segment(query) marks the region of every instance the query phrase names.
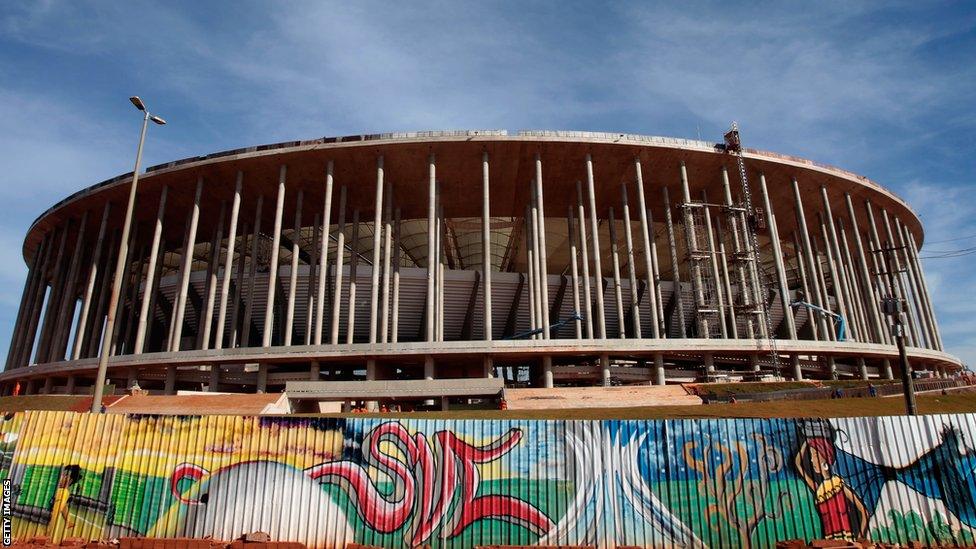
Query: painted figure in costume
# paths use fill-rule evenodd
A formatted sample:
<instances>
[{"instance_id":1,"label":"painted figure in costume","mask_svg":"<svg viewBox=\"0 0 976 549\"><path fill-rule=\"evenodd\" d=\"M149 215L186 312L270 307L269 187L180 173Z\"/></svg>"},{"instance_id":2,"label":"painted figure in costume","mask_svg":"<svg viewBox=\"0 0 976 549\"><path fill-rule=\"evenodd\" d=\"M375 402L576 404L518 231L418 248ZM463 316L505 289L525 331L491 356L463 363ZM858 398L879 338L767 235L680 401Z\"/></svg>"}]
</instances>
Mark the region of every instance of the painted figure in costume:
<instances>
[{"instance_id":1,"label":"painted figure in costume","mask_svg":"<svg viewBox=\"0 0 976 549\"><path fill-rule=\"evenodd\" d=\"M852 539L866 536L869 516L862 501L846 482L832 470L836 464L836 451L834 445L834 431L832 426L824 421L805 421L800 424L802 441L795 458L796 469L807 485L814 491L816 507L821 519L822 536L827 539Z\"/></svg>"},{"instance_id":2,"label":"painted figure in costume","mask_svg":"<svg viewBox=\"0 0 976 549\"><path fill-rule=\"evenodd\" d=\"M74 528L74 522L70 519L68 511L68 503L71 493L71 489L80 479L80 467L76 465L67 465L61 471L54 495L48 532L52 534L52 541L59 544L67 533Z\"/></svg>"}]
</instances>

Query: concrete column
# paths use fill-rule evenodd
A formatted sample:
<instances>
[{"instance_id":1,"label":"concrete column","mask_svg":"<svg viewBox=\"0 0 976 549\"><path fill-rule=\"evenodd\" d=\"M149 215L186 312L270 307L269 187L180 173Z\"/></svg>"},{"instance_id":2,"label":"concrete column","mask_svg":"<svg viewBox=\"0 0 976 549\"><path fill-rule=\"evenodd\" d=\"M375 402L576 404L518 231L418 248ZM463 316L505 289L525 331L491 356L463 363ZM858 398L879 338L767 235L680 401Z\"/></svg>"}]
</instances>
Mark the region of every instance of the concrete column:
<instances>
[{"instance_id":1,"label":"concrete column","mask_svg":"<svg viewBox=\"0 0 976 549\"><path fill-rule=\"evenodd\" d=\"M40 277L39 270L42 250L46 243L46 237L34 250L28 273L22 294L5 366L5 370L11 370L21 365L15 363L16 357L20 351L23 344L22 335L25 329L25 318L28 314L30 306L29 302L35 285ZM9 391L9 385L5 385L3 392L4 397Z\"/></svg>"},{"instance_id":2,"label":"concrete column","mask_svg":"<svg viewBox=\"0 0 976 549\"><path fill-rule=\"evenodd\" d=\"M847 301L844 290L842 274L839 273L838 265L833 252L833 246L828 234L824 218L818 213L819 222L824 245L824 250L836 300L838 304L839 313L843 316L847 324L847 332L846 337L850 340L856 340L856 333L853 327L850 314L846 306ZM824 272L824 280L828 275ZM825 284L825 294L827 292Z\"/></svg>"},{"instance_id":3,"label":"concrete column","mask_svg":"<svg viewBox=\"0 0 976 549\"><path fill-rule=\"evenodd\" d=\"M95 247L91 259L91 263L88 277L83 295L81 308L78 318L78 323L71 357L72 361L79 359L84 342L84 336L88 328L88 319L91 309L92 300L99 271L98 267L102 256L108 220L111 208L111 203L106 203L103 214Z\"/></svg>"},{"instance_id":4,"label":"concrete column","mask_svg":"<svg viewBox=\"0 0 976 549\"><path fill-rule=\"evenodd\" d=\"M811 293L809 281L805 263L803 249L796 231L793 232L794 251L801 284L801 288L803 292L804 300L809 302L811 299ZM821 340L817 322L812 312L807 310L807 322L810 326L814 340Z\"/></svg>"},{"instance_id":5,"label":"concrete column","mask_svg":"<svg viewBox=\"0 0 976 549\"><path fill-rule=\"evenodd\" d=\"M857 219L850 194L845 192L845 200L857 256L857 266L859 270L861 279L861 290L873 333L873 342L885 343L884 329L879 304L873 297L870 271L868 267L867 258L862 241Z\"/></svg>"},{"instance_id":6,"label":"concrete column","mask_svg":"<svg viewBox=\"0 0 976 549\"><path fill-rule=\"evenodd\" d=\"M797 334L793 311L790 305L791 301L785 269L776 218L769 198L764 174L760 172L760 185L764 209L767 217L767 224L769 231L770 240L773 246L774 263L777 275L780 297L784 318L786 322L789 337L792 341L797 339Z\"/></svg>"},{"instance_id":7,"label":"concrete column","mask_svg":"<svg viewBox=\"0 0 976 549\"><path fill-rule=\"evenodd\" d=\"M482 250L483 256L482 279L484 326L484 341L492 341L492 301L491 278L491 252L490 229L490 205L489 182L489 158L486 150L482 156Z\"/></svg>"},{"instance_id":8,"label":"concrete column","mask_svg":"<svg viewBox=\"0 0 976 549\"><path fill-rule=\"evenodd\" d=\"M544 199L541 158L539 153L535 154L535 178L537 221L537 235L539 271L539 281L540 299L542 306L542 339L550 339L550 307L548 287L548 269L545 220Z\"/></svg>"},{"instance_id":9,"label":"concrete column","mask_svg":"<svg viewBox=\"0 0 976 549\"><path fill-rule=\"evenodd\" d=\"M292 245L289 278L289 286L287 300L286 316L283 337L283 344L288 347L292 344L294 324L296 295L297 291L300 249L302 222L303 197L304 193L300 188L296 201L294 224L292 236ZM314 267L310 264L309 268L310 270Z\"/></svg>"},{"instance_id":10,"label":"concrete column","mask_svg":"<svg viewBox=\"0 0 976 549\"><path fill-rule=\"evenodd\" d=\"M601 386L607 387L611 385L611 375L609 354L601 354L599 358L601 370Z\"/></svg>"},{"instance_id":11,"label":"concrete column","mask_svg":"<svg viewBox=\"0 0 976 549\"><path fill-rule=\"evenodd\" d=\"M218 281L218 274L221 248L223 239L223 228L226 212L226 201L221 201L221 207L211 246L211 257L208 264L206 290L206 302L200 318L199 343L200 349L205 350L209 349ZM151 286L147 285L145 292L149 292Z\"/></svg>"},{"instance_id":12,"label":"concrete column","mask_svg":"<svg viewBox=\"0 0 976 549\"><path fill-rule=\"evenodd\" d=\"M553 388L552 356L546 355L542 357L543 388Z\"/></svg>"},{"instance_id":13,"label":"concrete column","mask_svg":"<svg viewBox=\"0 0 976 549\"><path fill-rule=\"evenodd\" d=\"M596 338L601 339L607 339L603 287L603 280L599 239L599 227L597 217L594 183L593 164L591 155L587 154L585 159L586 163L589 209L594 261L594 290L596 294L597 319L596 326Z\"/></svg>"},{"instance_id":14,"label":"concrete column","mask_svg":"<svg viewBox=\"0 0 976 549\"><path fill-rule=\"evenodd\" d=\"M310 381L316 381L320 380L320 363L316 361L312 361L310 365L309 378Z\"/></svg>"},{"instance_id":15,"label":"concrete column","mask_svg":"<svg viewBox=\"0 0 976 549\"><path fill-rule=\"evenodd\" d=\"M803 377L802 368L800 362L799 355L795 354L791 354L791 362L793 373L793 377L795 381L802 381Z\"/></svg>"},{"instance_id":16,"label":"concrete column","mask_svg":"<svg viewBox=\"0 0 976 549\"><path fill-rule=\"evenodd\" d=\"M663 354L658 353L653 356L654 372L654 384L663 386L666 385L666 373L663 358Z\"/></svg>"},{"instance_id":17,"label":"concrete column","mask_svg":"<svg viewBox=\"0 0 976 549\"><path fill-rule=\"evenodd\" d=\"M258 393L267 393L267 384L269 369L269 365L264 363L259 363L257 372L256 391Z\"/></svg>"},{"instance_id":18,"label":"concrete column","mask_svg":"<svg viewBox=\"0 0 976 549\"><path fill-rule=\"evenodd\" d=\"M172 333L169 344L169 352L175 352L180 350L185 309L190 276L192 270L193 252L196 242L196 234L199 220L200 202L203 186L203 176L199 176L196 188L194 202L191 212L190 223L185 246L183 252L183 263L179 288L174 311Z\"/></svg>"},{"instance_id":19,"label":"concrete column","mask_svg":"<svg viewBox=\"0 0 976 549\"><path fill-rule=\"evenodd\" d=\"M322 234L320 241L319 260L319 270L315 319L315 326L312 340L315 345L322 345L324 325L324 311L328 273L328 255L331 225L331 217L333 186L333 161L329 160L327 166L326 181L324 195ZM340 274L342 266L341 254L343 253L342 244L337 244L337 251L338 259L336 265L337 277L341 276ZM337 323L333 312L332 332L335 332ZM341 198L340 211L344 211L344 204L345 200ZM344 238L341 230L337 235L337 240ZM338 295L341 287L337 284L334 292ZM333 336L331 341L334 345L338 336ZM341 278L336 278L337 283ZM335 303L340 302L336 298ZM343 197L345 192L343 186Z\"/></svg>"},{"instance_id":20,"label":"concrete column","mask_svg":"<svg viewBox=\"0 0 976 549\"><path fill-rule=\"evenodd\" d=\"M842 219L840 217L837 221L839 229L839 238L841 245L842 261L844 268L848 294L851 298L851 307L857 319L859 329L858 334L861 341L870 342L872 332L864 305L864 301L860 292L860 284L854 271L855 265L850 249L846 229Z\"/></svg>"},{"instance_id":21,"label":"concrete column","mask_svg":"<svg viewBox=\"0 0 976 549\"><path fill-rule=\"evenodd\" d=\"M40 334L35 353L35 359L38 364L47 363L51 348L50 341L54 327L58 320L57 307L63 284L65 249L67 245L67 239L71 226L70 220L67 226L61 231L57 254L52 267L54 273L50 291L44 306L43 320L40 327Z\"/></svg>"},{"instance_id":22,"label":"concrete column","mask_svg":"<svg viewBox=\"0 0 976 549\"><path fill-rule=\"evenodd\" d=\"M728 264L723 232L720 217L715 226L715 235L714 239L718 241L718 256L720 258L722 289L719 291L724 291L725 297L725 301L728 305L726 310L728 321L728 336L734 339L738 339L738 330L736 313L735 308L735 296L732 289L732 282L728 268Z\"/></svg>"},{"instance_id":23,"label":"concrete column","mask_svg":"<svg viewBox=\"0 0 976 549\"><path fill-rule=\"evenodd\" d=\"M903 226L897 217L894 221L897 244L900 248L905 260L905 268L908 285L911 291L912 301L920 334L919 345L925 344L930 348L936 348L934 335L929 322L929 318L923 305L921 296L922 292L915 271L907 241L903 233Z\"/></svg>"},{"instance_id":24,"label":"concrete column","mask_svg":"<svg viewBox=\"0 0 976 549\"><path fill-rule=\"evenodd\" d=\"M817 269L817 263L815 259L808 229L802 201L797 180L793 177L792 184L799 231L803 245L805 256L807 266L811 269L811 273L816 273ZM819 286L814 282L815 291L806 298L815 305L829 310L829 304ZM813 315L821 333L825 335L825 340L829 340L834 339L829 335L833 333L829 328L825 319L819 314Z\"/></svg>"},{"instance_id":25,"label":"concrete column","mask_svg":"<svg viewBox=\"0 0 976 549\"><path fill-rule=\"evenodd\" d=\"M493 358L490 356L485 356L482 361L482 365L483 375L484 378L495 378L494 373Z\"/></svg>"},{"instance_id":26,"label":"concrete column","mask_svg":"<svg viewBox=\"0 0 976 549\"><path fill-rule=\"evenodd\" d=\"M703 353L703 363L707 374L712 375L715 373L714 355L711 353Z\"/></svg>"},{"instance_id":27,"label":"concrete column","mask_svg":"<svg viewBox=\"0 0 976 549\"><path fill-rule=\"evenodd\" d=\"M435 285L436 265L438 254L435 246L436 230L436 178L435 157L432 152L428 159L428 181L427 252L427 284L426 307L426 326L425 337L428 342L435 342L435 306L436 302Z\"/></svg>"},{"instance_id":28,"label":"concrete column","mask_svg":"<svg viewBox=\"0 0 976 549\"><path fill-rule=\"evenodd\" d=\"M579 277L577 259L577 250L575 232L573 207L568 205L567 224L567 230L570 260L572 283L572 294L574 311L579 315L580 309ZM582 322L578 319L574 321L574 335L577 340L582 338Z\"/></svg>"},{"instance_id":29,"label":"concrete column","mask_svg":"<svg viewBox=\"0 0 976 549\"><path fill-rule=\"evenodd\" d=\"M577 202L577 206L579 225L579 233L582 270L583 300L583 309L581 313L584 317L583 322L586 338L594 339L592 301L591 296L588 251L586 231L586 218L580 180L576 182Z\"/></svg>"},{"instance_id":30,"label":"concrete column","mask_svg":"<svg viewBox=\"0 0 976 549\"><path fill-rule=\"evenodd\" d=\"M819 292L824 298L824 308L830 310L829 293L827 287L824 266L819 259L820 254L815 237L813 240L813 256L818 259L814 265L815 280L818 284ZM832 322L828 322L824 315L816 315L823 320L826 326L824 332L827 336L828 340L835 341L838 335ZM827 267L830 268L830 260L825 252L825 257L827 260Z\"/></svg>"},{"instance_id":31,"label":"concrete column","mask_svg":"<svg viewBox=\"0 0 976 549\"><path fill-rule=\"evenodd\" d=\"M371 275L369 333L369 343L377 343L378 320L377 316L379 300L381 237L382 211L384 176L383 156L378 156L377 161L377 167L376 186L374 206L373 237Z\"/></svg>"},{"instance_id":32,"label":"concrete column","mask_svg":"<svg viewBox=\"0 0 976 549\"><path fill-rule=\"evenodd\" d=\"M847 291L847 278L842 265L843 261L840 250L839 242L830 203L825 186L821 186L821 193L824 209L822 224L827 228L824 237L825 248L828 253L828 260L832 257L836 260L836 264L831 264L831 271L840 312L848 322L849 337L854 340L860 340L861 335L857 330L857 324L851 306L852 301Z\"/></svg>"},{"instance_id":33,"label":"concrete column","mask_svg":"<svg viewBox=\"0 0 976 549\"><path fill-rule=\"evenodd\" d=\"M430 355L426 355L424 359L424 376L425 380L433 380L435 376L435 365L433 357Z\"/></svg>"},{"instance_id":34,"label":"concrete column","mask_svg":"<svg viewBox=\"0 0 976 549\"><path fill-rule=\"evenodd\" d=\"M535 256L534 232L531 220L531 206L526 207L525 223L526 227L525 232L525 243L527 267L527 287L529 307L529 328L534 331L537 327L537 323L539 315L538 310L538 304L536 294L536 267ZM533 334L532 339L537 338Z\"/></svg>"},{"instance_id":35,"label":"concrete column","mask_svg":"<svg viewBox=\"0 0 976 549\"><path fill-rule=\"evenodd\" d=\"M652 275L654 283L653 290L653 304L657 311L656 315L658 328L657 332L660 338L668 338L665 322L665 315L663 297L661 286L661 279L656 236L653 230L654 223L651 210L648 208L645 214L647 218L650 231L651 247L651 263Z\"/></svg>"},{"instance_id":36,"label":"concrete column","mask_svg":"<svg viewBox=\"0 0 976 549\"><path fill-rule=\"evenodd\" d=\"M641 321L639 307L639 301L636 274L635 257L633 243L631 221L626 184L622 184L622 203L625 233L625 242L627 254L627 261L630 290L630 299L631 315L633 326L633 337L639 339L642 337L641 330ZM650 292L652 287L648 286L647 291ZM654 295L649 293L649 298Z\"/></svg>"},{"instance_id":37,"label":"concrete column","mask_svg":"<svg viewBox=\"0 0 976 549\"><path fill-rule=\"evenodd\" d=\"M227 249L221 285L219 306L214 344L214 349L223 349L223 343L230 283L234 263L234 255L237 236L237 228L240 208L243 179L243 171L238 171L236 179L235 189L231 205L230 222L228 230ZM243 283L239 278L236 282L238 287ZM241 252L242 258L244 254L243 248ZM233 307L237 308L237 302Z\"/></svg>"},{"instance_id":38,"label":"concrete column","mask_svg":"<svg viewBox=\"0 0 976 549\"><path fill-rule=\"evenodd\" d=\"M693 288L695 295L696 306L700 307L705 301L703 278L700 263L691 257L691 251L698 251L697 233L693 216L690 209L687 205L691 204L690 186L688 181L686 164L682 160L680 168L683 203L682 210L683 223L689 255L689 263ZM702 314L695 312L698 329L698 336L706 339L710 338L710 331L708 319Z\"/></svg>"},{"instance_id":39,"label":"concrete column","mask_svg":"<svg viewBox=\"0 0 976 549\"><path fill-rule=\"evenodd\" d=\"M129 390L137 383L138 371L137 369L133 367L126 368L127 374L125 390Z\"/></svg>"},{"instance_id":40,"label":"concrete column","mask_svg":"<svg viewBox=\"0 0 976 549\"><path fill-rule=\"evenodd\" d=\"M829 375L829 379L834 380L838 380L838 371L837 373L835 358L832 356L827 356L826 358L827 374Z\"/></svg>"},{"instance_id":41,"label":"concrete column","mask_svg":"<svg viewBox=\"0 0 976 549\"><path fill-rule=\"evenodd\" d=\"M543 285L539 241L539 223L535 187L533 182L531 193L530 209L527 218L530 226L529 233L531 235L529 247L531 254L531 262L529 266L532 273L532 283L530 287L530 296L534 307L535 319L532 329L541 328L544 333L548 327L544 322L543 310L546 308L543 302L541 289ZM532 339L545 339L543 332L532 336Z\"/></svg>"},{"instance_id":42,"label":"concrete column","mask_svg":"<svg viewBox=\"0 0 976 549\"><path fill-rule=\"evenodd\" d=\"M891 361L888 359L883 359L883 367L885 379L891 380L895 378L894 377L891 365Z\"/></svg>"},{"instance_id":43,"label":"concrete column","mask_svg":"<svg viewBox=\"0 0 976 549\"><path fill-rule=\"evenodd\" d=\"M901 274L896 274L895 278L896 284L895 291L898 298L904 301L906 305L902 314L905 316L906 334L908 337L906 344L910 346L922 346L919 342L919 335L914 322L914 318L909 307L907 307L908 301L908 292ZM894 247L896 244L887 210L882 208L882 217L888 242ZM894 264L895 271L902 271L900 255L897 251L893 254Z\"/></svg>"},{"instance_id":44,"label":"concrete column","mask_svg":"<svg viewBox=\"0 0 976 549\"><path fill-rule=\"evenodd\" d=\"M659 318L656 297L659 293L657 275L653 263L653 258L651 248L651 235L653 231L648 219L642 175L642 169L639 156L634 158L635 167L637 199L642 239L645 268L645 275L647 287L646 292L651 300L650 307L651 337L655 339L660 338L663 331L663 319Z\"/></svg>"},{"instance_id":45,"label":"concrete column","mask_svg":"<svg viewBox=\"0 0 976 549\"><path fill-rule=\"evenodd\" d=\"M221 367L217 364L211 365L209 386L208 387L208 392L218 392L219 390Z\"/></svg>"},{"instance_id":46,"label":"concrete column","mask_svg":"<svg viewBox=\"0 0 976 549\"><path fill-rule=\"evenodd\" d=\"M400 252L401 248L400 231L401 211L397 207L394 212L394 257L393 268L391 326L391 334L390 341L394 344L398 342L399 297L400 289Z\"/></svg>"},{"instance_id":47,"label":"concrete column","mask_svg":"<svg viewBox=\"0 0 976 549\"><path fill-rule=\"evenodd\" d=\"M881 274L882 269L880 264L881 256L880 257L881 244L873 212L872 203L866 199L864 203L867 214L869 231L869 246L873 264L875 268L875 279L878 290L878 295L875 300L879 305L879 315L880 313L880 298L886 295L894 295L894 289L888 287L887 277ZM882 315L881 321L884 327L882 331L885 343L892 345L894 344L894 340L890 332L890 321Z\"/></svg>"},{"instance_id":48,"label":"concrete column","mask_svg":"<svg viewBox=\"0 0 976 549\"><path fill-rule=\"evenodd\" d=\"M386 185L385 190L383 224L383 250L382 254L383 260L381 291L381 302L379 311L380 317L379 337L381 343L387 343L389 337L390 297L391 265L392 227L392 185Z\"/></svg>"},{"instance_id":49,"label":"concrete column","mask_svg":"<svg viewBox=\"0 0 976 549\"><path fill-rule=\"evenodd\" d=\"M619 264L619 257L618 244L616 236L616 222L612 205L609 209L609 232L611 243L611 254L613 289L618 322L618 338L627 338L625 325L626 321L623 305Z\"/></svg>"},{"instance_id":50,"label":"concrete column","mask_svg":"<svg viewBox=\"0 0 976 549\"><path fill-rule=\"evenodd\" d=\"M338 220L337 232L336 259L334 269L335 273L334 284L334 295L332 304L330 330L330 343L337 346L339 338L339 326L342 291L343 268L345 244L345 221L346 199L346 187L344 184L340 189L339 219ZM323 276L327 275L327 271L323 271ZM324 293L320 299L324 301ZM327 238L323 235L323 239Z\"/></svg>"},{"instance_id":51,"label":"concrete column","mask_svg":"<svg viewBox=\"0 0 976 549\"><path fill-rule=\"evenodd\" d=\"M251 340L251 315L254 314L254 286L257 282L258 262L258 249L260 245L261 237L261 223L262 219L261 210L264 209L264 195L259 195L257 207L254 216L254 232L251 237L251 265L248 270L247 285L247 299L244 305L244 324L242 327L244 333L241 334L241 347L249 347Z\"/></svg>"},{"instance_id":52,"label":"concrete column","mask_svg":"<svg viewBox=\"0 0 976 549\"><path fill-rule=\"evenodd\" d=\"M704 206L704 215L710 256L710 260L713 279L715 282L715 289L717 301L717 320L722 338L727 340L728 336L725 313L725 302L723 288L724 284L719 267L719 258L716 253L716 248L711 217L708 207ZM724 268L724 259L722 262Z\"/></svg>"},{"instance_id":53,"label":"concrete column","mask_svg":"<svg viewBox=\"0 0 976 549\"><path fill-rule=\"evenodd\" d=\"M271 346L274 323L275 301L275 296L278 280L278 266L283 210L285 194L285 186L287 170L287 166L281 165L279 172L279 177L272 237L271 255L269 261L269 277L263 331L262 346L266 348Z\"/></svg>"},{"instance_id":54,"label":"concrete column","mask_svg":"<svg viewBox=\"0 0 976 549\"><path fill-rule=\"evenodd\" d=\"M731 240L733 255L737 257L744 252L739 225L739 214L736 210L733 202L727 167L721 166L721 172L723 183L723 191ZM735 261L735 269L739 290L739 299L744 309L750 308L754 302L754 296L748 291L751 274L747 266L741 261ZM744 316L747 336L750 340L755 337L754 315L748 312ZM730 304L735 304L735 298L730 296Z\"/></svg>"},{"instance_id":55,"label":"concrete column","mask_svg":"<svg viewBox=\"0 0 976 549\"><path fill-rule=\"evenodd\" d=\"M931 300L931 296L928 289L924 271L921 267L918 255L918 248L914 237L906 226L905 231L908 242L912 260L918 276L921 287L925 305L929 316L938 350L942 351L944 349L941 335Z\"/></svg>"},{"instance_id":56,"label":"concrete column","mask_svg":"<svg viewBox=\"0 0 976 549\"><path fill-rule=\"evenodd\" d=\"M757 373L761 371L761 365L760 367L759 357L758 353L751 353L749 357L750 368L752 372Z\"/></svg>"},{"instance_id":57,"label":"concrete column","mask_svg":"<svg viewBox=\"0 0 976 549\"><path fill-rule=\"evenodd\" d=\"M435 196L437 205L436 212L436 228L435 243L436 257L435 266L436 270L435 277L435 341L443 341L443 326L444 266L444 258L446 225L441 202L441 185L438 183Z\"/></svg>"},{"instance_id":58,"label":"concrete column","mask_svg":"<svg viewBox=\"0 0 976 549\"><path fill-rule=\"evenodd\" d=\"M349 291L347 310L347 324L346 343L352 345L354 342L356 303L357 281L359 257L359 229L360 213L359 209L353 209L353 224L350 255L349 278Z\"/></svg>"},{"instance_id":59,"label":"concrete column","mask_svg":"<svg viewBox=\"0 0 976 549\"><path fill-rule=\"evenodd\" d=\"M862 380L868 380L869 378L866 362L863 357L857 357L857 363L859 368L860 376Z\"/></svg>"},{"instance_id":60,"label":"concrete column","mask_svg":"<svg viewBox=\"0 0 976 549\"><path fill-rule=\"evenodd\" d=\"M76 379L74 375L69 375L67 377L65 390L66 394L70 395L74 394L75 387L76 383Z\"/></svg>"},{"instance_id":61,"label":"concrete column","mask_svg":"<svg viewBox=\"0 0 976 549\"><path fill-rule=\"evenodd\" d=\"M66 356L68 343L74 318L74 311L77 304L77 290L79 283L79 277L89 213L85 211L82 216L77 235L67 276L65 282L64 297L59 308L60 324L57 331L57 336L54 343L55 347L54 355L50 358L59 361L64 360Z\"/></svg>"},{"instance_id":62,"label":"concrete column","mask_svg":"<svg viewBox=\"0 0 976 549\"><path fill-rule=\"evenodd\" d=\"M313 334L316 320L317 304L319 301L317 290L318 286L318 280L322 277L322 273L318 270L320 245L321 241L322 231L320 214L317 212L313 215L312 236L311 248L312 252L307 276L306 297L306 316L304 345L310 345L314 343Z\"/></svg>"},{"instance_id":63,"label":"concrete column","mask_svg":"<svg viewBox=\"0 0 976 549\"><path fill-rule=\"evenodd\" d=\"M686 338L687 336L685 315L681 289L680 274L680 264L678 261L676 241L674 232L669 191L665 185L663 192L666 225L672 269L673 287L673 297L676 301L679 329L679 334L681 338Z\"/></svg>"},{"instance_id":64,"label":"concrete column","mask_svg":"<svg viewBox=\"0 0 976 549\"><path fill-rule=\"evenodd\" d=\"M241 239L241 248L236 266L236 273L234 279L236 281L234 293L232 300L231 316L229 326L230 332L228 340L228 347L233 348L237 346L240 338L238 333L239 325L239 317L241 313L241 305L244 294L244 288L245 284L248 280L245 274L246 261L248 256L248 236L250 233L250 229L246 220L242 226ZM258 202L261 202L260 196Z\"/></svg>"}]
</instances>

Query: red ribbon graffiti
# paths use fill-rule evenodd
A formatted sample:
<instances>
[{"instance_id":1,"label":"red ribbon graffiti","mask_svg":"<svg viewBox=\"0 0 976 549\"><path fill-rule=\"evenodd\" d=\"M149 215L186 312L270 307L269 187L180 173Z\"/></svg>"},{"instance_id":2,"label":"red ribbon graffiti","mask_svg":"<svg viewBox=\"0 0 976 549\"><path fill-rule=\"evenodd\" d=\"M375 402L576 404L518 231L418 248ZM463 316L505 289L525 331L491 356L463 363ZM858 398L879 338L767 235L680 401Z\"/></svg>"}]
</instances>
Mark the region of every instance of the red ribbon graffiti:
<instances>
[{"instance_id":1,"label":"red ribbon graffiti","mask_svg":"<svg viewBox=\"0 0 976 549\"><path fill-rule=\"evenodd\" d=\"M477 495L480 482L480 473L476 465L491 462L508 453L521 440L522 432L518 429L512 429L491 443L478 447L465 442L449 431L437 431L430 440L422 432L411 436L400 423L388 422L378 426L365 437L362 445L365 464L349 461L330 462L314 466L306 471L312 478L324 483L334 483L345 489L356 502L358 513L365 523L380 533L394 532L410 522L405 538L412 547L427 542L438 525L453 538L474 522L484 518L502 520L525 527L537 535L545 534L553 525L552 521L536 507L518 498L502 495ZM369 466L375 467L393 481L394 487L391 494L382 494L366 472ZM383 442L393 445L398 451L384 451Z\"/></svg>"}]
</instances>

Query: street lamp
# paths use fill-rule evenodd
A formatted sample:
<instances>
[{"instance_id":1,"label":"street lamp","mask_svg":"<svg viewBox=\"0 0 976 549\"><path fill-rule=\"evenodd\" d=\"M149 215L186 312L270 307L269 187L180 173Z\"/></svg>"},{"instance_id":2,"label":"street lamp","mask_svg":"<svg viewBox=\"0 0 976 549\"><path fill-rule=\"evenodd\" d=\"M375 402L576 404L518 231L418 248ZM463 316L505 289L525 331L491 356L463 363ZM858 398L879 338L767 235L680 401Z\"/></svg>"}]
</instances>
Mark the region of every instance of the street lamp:
<instances>
[{"instance_id":1,"label":"street lamp","mask_svg":"<svg viewBox=\"0 0 976 549\"><path fill-rule=\"evenodd\" d=\"M111 339L116 319L116 311L118 307L124 268L128 260L128 245L139 176L142 153L149 121L161 126L167 123L161 117L151 114L139 96L133 96L128 99L138 110L144 113L141 131L132 178L117 260L113 279L113 283L102 340L99 360L91 408L91 412L96 413L101 411L102 401L108 362L111 351Z\"/></svg>"}]
</instances>

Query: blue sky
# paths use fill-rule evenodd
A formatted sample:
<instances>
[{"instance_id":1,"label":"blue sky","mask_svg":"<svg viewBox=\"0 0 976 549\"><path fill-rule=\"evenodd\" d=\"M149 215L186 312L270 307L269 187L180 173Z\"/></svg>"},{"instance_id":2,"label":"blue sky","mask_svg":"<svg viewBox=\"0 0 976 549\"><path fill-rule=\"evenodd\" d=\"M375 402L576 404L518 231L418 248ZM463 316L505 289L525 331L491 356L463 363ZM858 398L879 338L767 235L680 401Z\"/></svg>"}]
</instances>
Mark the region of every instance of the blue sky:
<instances>
[{"instance_id":1,"label":"blue sky","mask_svg":"<svg viewBox=\"0 0 976 549\"><path fill-rule=\"evenodd\" d=\"M145 157L148 165L241 146L330 135L434 129L576 129L718 139L731 120L739 120L746 145L806 157L861 173L893 189L915 207L926 225L926 251L976 247L976 220L976 61L976 2L817 3L685 3L679 8L640 2L447 2L441 3L305 2L74 2L48 1L0 4L0 158L3 198L0 208L0 354L5 354L26 270L21 255L22 238L31 221L49 205L80 188L130 170L140 119L125 98L138 93L171 124L152 130ZM924 261L948 351L976 363L976 280L973 256Z\"/></svg>"}]
</instances>

